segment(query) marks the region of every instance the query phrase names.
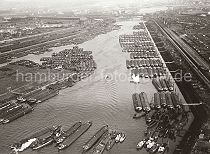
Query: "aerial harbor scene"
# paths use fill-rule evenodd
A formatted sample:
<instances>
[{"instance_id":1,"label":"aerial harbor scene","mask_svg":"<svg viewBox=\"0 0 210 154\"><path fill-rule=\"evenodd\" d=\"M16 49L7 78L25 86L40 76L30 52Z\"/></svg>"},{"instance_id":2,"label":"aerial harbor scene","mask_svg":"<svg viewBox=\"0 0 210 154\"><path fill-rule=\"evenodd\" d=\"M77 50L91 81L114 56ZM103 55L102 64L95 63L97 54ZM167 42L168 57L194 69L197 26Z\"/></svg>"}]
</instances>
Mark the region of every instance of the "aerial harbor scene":
<instances>
[{"instance_id":1,"label":"aerial harbor scene","mask_svg":"<svg viewBox=\"0 0 210 154\"><path fill-rule=\"evenodd\" d=\"M204 0L75 0L1 0L0 5L0 154L149 154L210 154L210 0Z\"/></svg>"}]
</instances>

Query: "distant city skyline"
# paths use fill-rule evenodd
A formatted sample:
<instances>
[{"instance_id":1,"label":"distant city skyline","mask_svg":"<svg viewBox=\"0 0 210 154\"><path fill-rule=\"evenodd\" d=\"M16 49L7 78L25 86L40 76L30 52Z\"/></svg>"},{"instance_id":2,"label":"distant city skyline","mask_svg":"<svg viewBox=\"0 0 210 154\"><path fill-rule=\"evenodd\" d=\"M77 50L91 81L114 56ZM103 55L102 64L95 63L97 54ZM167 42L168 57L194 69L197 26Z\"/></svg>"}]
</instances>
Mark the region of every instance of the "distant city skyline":
<instances>
[{"instance_id":1,"label":"distant city skyline","mask_svg":"<svg viewBox=\"0 0 210 154\"><path fill-rule=\"evenodd\" d=\"M62 8L74 8L83 7L88 8L101 7L99 6L106 7L115 7L122 6L137 5L141 6L145 4L149 4L156 3L156 4L161 3L168 3L173 1L175 0L1 0L0 4L0 8L3 9L19 8L30 7L35 8L40 7L53 8L57 9Z\"/></svg>"}]
</instances>

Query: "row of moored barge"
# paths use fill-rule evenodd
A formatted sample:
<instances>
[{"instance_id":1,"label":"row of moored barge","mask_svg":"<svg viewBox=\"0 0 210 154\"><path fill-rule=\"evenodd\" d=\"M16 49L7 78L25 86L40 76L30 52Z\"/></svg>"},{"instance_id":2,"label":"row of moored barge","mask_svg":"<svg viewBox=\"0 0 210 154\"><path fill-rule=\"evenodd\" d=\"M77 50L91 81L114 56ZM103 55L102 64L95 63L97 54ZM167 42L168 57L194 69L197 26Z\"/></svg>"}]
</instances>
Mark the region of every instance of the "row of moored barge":
<instances>
[{"instance_id":1,"label":"row of moored barge","mask_svg":"<svg viewBox=\"0 0 210 154\"><path fill-rule=\"evenodd\" d=\"M131 75L133 78L133 75L138 76L142 78L144 77L147 78L154 78L164 76L166 74L165 70L161 67L152 67L154 68L148 67L141 67L143 68L133 69L131 71Z\"/></svg>"},{"instance_id":2,"label":"row of moored barge","mask_svg":"<svg viewBox=\"0 0 210 154\"><path fill-rule=\"evenodd\" d=\"M175 141L177 136L179 136L186 125L188 121L188 112L180 100L179 95L175 92L174 85L173 81L168 77L167 71L165 67L161 57L156 49L155 45L152 40L143 22L141 22L133 27L134 32L130 35L121 35L119 39L120 44L123 49L122 51L130 54L130 60L126 60L126 67L131 70L131 77L136 83L141 81L143 77L148 78L152 78L151 82L152 82L157 91L153 96L151 100L149 100L145 92L138 93L134 93L132 96L134 109L136 113L134 114L133 118L138 119L145 117L145 121L147 126L147 130L145 132L145 139L139 141L136 148L140 151L143 147L150 153L159 153L164 154L169 148L169 141Z\"/></svg>"},{"instance_id":3,"label":"row of moored barge","mask_svg":"<svg viewBox=\"0 0 210 154\"><path fill-rule=\"evenodd\" d=\"M174 84L170 78L165 78L155 79L155 77L152 81L152 83L157 90L157 91L161 92L162 91L173 91L174 89Z\"/></svg>"},{"instance_id":4,"label":"row of moored barge","mask_svg":"<svg viewBox=\"0 0 210 154\"><path fill-rule=\"evenodd\" d=\"M58 150L63 150L67 148L73 144L81 136L86 132L87 132L92 125L92 122L88 122L84 123L80 122L76 122L76 123L66 130L63 130L61 125L50 127L46 127L38 131L24 139L23 139L17 143L13 144L11 147L12 150L16 152L21 152L30 148L33 150L38 150L50 145L54 143ZM94 154L102 154L105 150L110 151L114 144L118 143L122 143L126 138L126 134L122 132L114 130L110 130L108 125L104 125L82 146L83 150L83 152L87 152L87 151Z\"/></svg>"},{"instance_id":5,"label":"row of moored barge","mask_svg":"<svg viewBox=\"0 0 210 154\"><path fill-rule=\"evenodd\" d=\"M162 61L160 59L156 58L148 58L148 59L132 60L126 60L126 66L129 70L129 68L133 68L148 67L162 67L163 65Z\"/></svg>"}]
</instances>

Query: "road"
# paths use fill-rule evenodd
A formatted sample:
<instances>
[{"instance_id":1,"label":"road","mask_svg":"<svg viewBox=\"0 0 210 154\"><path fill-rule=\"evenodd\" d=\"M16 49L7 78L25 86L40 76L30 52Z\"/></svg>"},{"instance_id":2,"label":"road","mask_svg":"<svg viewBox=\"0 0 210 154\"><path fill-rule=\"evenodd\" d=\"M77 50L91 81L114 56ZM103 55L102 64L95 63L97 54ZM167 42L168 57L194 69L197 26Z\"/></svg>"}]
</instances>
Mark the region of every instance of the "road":
<instances>
[{"instance_id":1,"label":"road","mask_svg":"<svg viewBox=\"0 0 210 154\"><path fill-rule=\"evenodd\" d=\"M203 64L206 66L207 66L204 61L204 63L202 61L202 59L196 56L197 55L193 53L195 52L190 50L193 50L186 44L181 40L180 42L180 38L171 32L169 33L168 34L169 30L167 29L162 27L156 22L155 22L160 29L163 33L168 39L177 49L182 55L196 73L202 80L207 86L210 90L210 82L206 76L205 76L201 70L200 72L200 68L196 67L199 65L195 64L195 62L202 62L201 64ZM193 61L189 58L191 58L195 61ZM197 60L199 61L196 61Z\"/></svg>"}]
</instances>

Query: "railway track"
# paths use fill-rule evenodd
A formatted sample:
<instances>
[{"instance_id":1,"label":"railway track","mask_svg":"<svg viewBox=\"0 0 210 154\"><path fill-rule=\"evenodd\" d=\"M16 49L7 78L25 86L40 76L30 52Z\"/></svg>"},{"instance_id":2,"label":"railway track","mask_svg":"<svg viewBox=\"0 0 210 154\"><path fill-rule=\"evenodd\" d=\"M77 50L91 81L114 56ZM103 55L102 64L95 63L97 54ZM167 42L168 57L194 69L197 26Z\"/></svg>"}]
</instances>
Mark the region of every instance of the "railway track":
<instances>
[{"instance_id":1,"label":"railway track","mask_svg":"<svg viewBox=\"0 0 210 154\"><path fill-rule=\"evenodd\" d=\"M208 88L209 90L210 88L210 82L208 78L200 69L201 69L199 64L196 64L199 62L195 61L199 59L201 60L200 58L196 57L195 58L195 54L191 55L189 50L190 50L190 47L185 44L184 44L179 41L178 42L176 37L175 39L174 37L170 35L168 31L155 21L154 21L161 31L167 38L177 49L182 55L191 67L193 70L197 75L205 84ZM206 65L208 64L202 63L206 68L206 69L210 68Z\"/></svg>"}]
</instances>

